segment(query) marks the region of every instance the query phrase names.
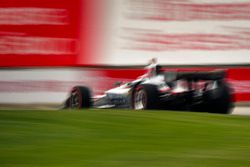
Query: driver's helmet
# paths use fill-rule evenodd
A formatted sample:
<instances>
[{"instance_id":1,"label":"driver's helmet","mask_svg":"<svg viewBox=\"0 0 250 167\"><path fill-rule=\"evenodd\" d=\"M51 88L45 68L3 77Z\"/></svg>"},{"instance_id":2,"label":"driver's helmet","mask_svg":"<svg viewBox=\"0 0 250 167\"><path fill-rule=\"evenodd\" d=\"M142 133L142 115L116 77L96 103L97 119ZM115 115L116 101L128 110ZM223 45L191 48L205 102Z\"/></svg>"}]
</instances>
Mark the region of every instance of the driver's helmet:
<instances>
[{"instance_id":1,"label":"driver's helmet","mask_svg":"<svg viewBox=\"0 0 250 167\"><path fill-rule=\"evenodd\" d=\"M161 65L156 65L155 70L156 75L158 75L162 73L163 72L162 67Z\"/></svg>"}]
</instances>

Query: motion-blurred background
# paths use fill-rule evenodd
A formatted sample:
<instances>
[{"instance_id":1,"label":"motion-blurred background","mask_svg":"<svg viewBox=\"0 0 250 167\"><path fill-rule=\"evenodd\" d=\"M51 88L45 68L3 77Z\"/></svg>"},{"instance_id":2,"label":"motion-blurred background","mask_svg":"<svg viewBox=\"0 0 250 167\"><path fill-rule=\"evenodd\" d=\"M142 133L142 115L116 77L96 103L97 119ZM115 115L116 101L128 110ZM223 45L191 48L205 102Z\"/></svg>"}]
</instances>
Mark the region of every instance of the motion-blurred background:
<instances>
[{"instance_id":1,"label":"motion-blurred background","mask_svg":"<svg viewBox=\"0 0 250 167\"><path fill-rule=\"evenodd\" d=\"M0 105L27 104L36 104L59 105L66 99L68 93L72 86L79 85L91 86L95 94L101 93L112 86L116 80L129 81L144 73L143 67L147 64L148 60L155 57L167 70L201 70L224 69L228 70L227 79L234 89L236 102L250 102L250 0L216 0L212 1L207 0L75 0L0 0Z\"/></svg>"}]
</instances>

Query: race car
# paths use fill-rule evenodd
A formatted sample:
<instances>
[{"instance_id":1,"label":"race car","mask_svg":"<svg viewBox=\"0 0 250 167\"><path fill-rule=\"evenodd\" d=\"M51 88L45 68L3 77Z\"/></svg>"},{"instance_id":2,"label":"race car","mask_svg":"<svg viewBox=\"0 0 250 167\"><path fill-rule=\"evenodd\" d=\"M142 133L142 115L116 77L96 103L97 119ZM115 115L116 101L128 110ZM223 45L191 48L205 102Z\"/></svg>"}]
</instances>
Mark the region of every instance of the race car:
<instances>
[{"instance_id":1,"label":"race car","mask_svg":"<svg viewBox=\"0 0 250 167\"><path fill-rule=\"evenodd\" d=\"M115 88L105 91L105 93L101 95L93 96L90 88L83 86L75 86L70 93L65 103L65 108L75 108L77 109L94 107L95 108L130 108L136 110L156 109L173 110L200 111L198 112L226 113L230 113L233 106L233 93L232 89L226 81L225 79L226 71L193 72L167 72L160 70L154 76L142 77L131 82L119 83Z\"/></svg>"}]
</instances>

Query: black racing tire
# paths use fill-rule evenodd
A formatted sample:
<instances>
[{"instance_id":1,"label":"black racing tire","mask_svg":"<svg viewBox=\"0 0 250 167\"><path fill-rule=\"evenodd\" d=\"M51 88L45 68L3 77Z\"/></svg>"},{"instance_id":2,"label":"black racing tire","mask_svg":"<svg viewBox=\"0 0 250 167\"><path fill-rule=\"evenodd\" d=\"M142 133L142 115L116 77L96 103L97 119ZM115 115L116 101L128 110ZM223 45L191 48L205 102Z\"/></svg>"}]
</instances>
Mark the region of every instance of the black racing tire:
<instances>
[{"instance_id":1,"label":"black racing tire","mask_svg":"<svg viewBox=\"0 0 250 167\"><path fill-rule=\"evenodd\" d=\"M218 81L217 84L218 86L219 87L214 90L209 91L205 93L205 103L204 110L208 111L207 112L223 114L230 114L233 107L233 101L232 90L228 84L224 81Z\"/></svg>"},{"instance_id":2,"label":"black racing tire","mask_svg":"<svg viewBox=\"0 0 250 167\"><path fill-rule=\"evenodd\" d=\"M76 86L71 90L69 99L66 102L68 106L68 108L75 109L89 108L92 107L91 94L91 92L89 88L88 87L80 86Z\"/></svg>"},{"instance_id":3,"label":"black racing tire","mask_svg":"<svg viewBox=\"0 0 250 167\"><path fill-rule=\"evenodd\" d=\"M132 96L132 108L136 110L156 109L157 109L158 97L158 93L157 86L148 84L144 84L142 85L138 85L134 90Z\"/></svg>"}]
</instances>

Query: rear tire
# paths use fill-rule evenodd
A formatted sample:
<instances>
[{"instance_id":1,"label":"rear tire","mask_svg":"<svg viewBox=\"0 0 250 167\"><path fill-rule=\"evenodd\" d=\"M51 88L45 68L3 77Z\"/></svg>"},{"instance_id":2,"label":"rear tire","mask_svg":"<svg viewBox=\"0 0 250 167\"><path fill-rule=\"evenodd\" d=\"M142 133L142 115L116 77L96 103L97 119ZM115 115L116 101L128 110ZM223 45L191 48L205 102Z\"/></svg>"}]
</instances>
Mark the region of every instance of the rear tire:
<instances>
[{"instance_id":1,"label":"rear tire","mask_svg":"<svg viewBox=\"0 0 250 167\"><path fill-rule=\"evenodd\" d=\"M144 84L146 85L140 85L136 87L133 93L132 100L132 108L136 110L154 109L158 108L157 107L158 95L158 91L156 86L154 85L148 85Z\"/></svg>"},{"instance_id":2,"label":"rear tire","mask_svg":"<svg viewBox=\"0 0 250 167\"><path fill-rule=\"evenodd\" d=\"M217 89L206 92L205 97L205 104L204 109L208 111L207 112L215 113L226 114L230 113L232 108L233 108L233 104L232 91L228 84L223 81L218 81L218 87Z\"/></svg>"},{"instance_id":3,"label":"rear tire","mask_svg":"<svg viewBox=\"0 0 250 167\"><path fill-rule=\"evenodd\" d=\"M67 101L69 108L73 109L90 108L92 106L91 97L91 92L89 88L82 86L75 86L72 90L70 94L70 96L68 100Z\"/></svg>"}]
</instances>

